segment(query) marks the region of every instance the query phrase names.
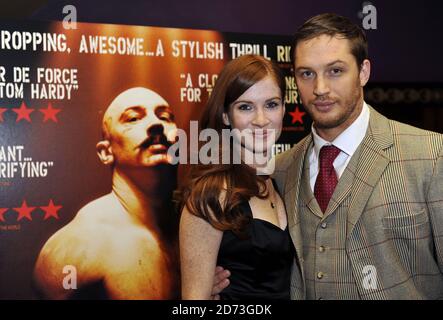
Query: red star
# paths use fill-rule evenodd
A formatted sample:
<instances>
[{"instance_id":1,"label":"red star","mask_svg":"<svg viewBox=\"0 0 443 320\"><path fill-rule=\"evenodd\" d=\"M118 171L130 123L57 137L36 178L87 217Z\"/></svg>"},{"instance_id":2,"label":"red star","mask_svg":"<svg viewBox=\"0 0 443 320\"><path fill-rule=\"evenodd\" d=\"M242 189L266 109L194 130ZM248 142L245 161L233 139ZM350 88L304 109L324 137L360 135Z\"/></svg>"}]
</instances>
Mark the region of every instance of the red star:
<instances>
[{"instance_id":1,"label":"red star","mask_svg":"<svg viewBox=\"0 0 443 320\"><path fill-rule=\"evenodd\" d=\"M28 206L25 200L24 200L21 207L17 208L13 208L13 210L17 211L19 214L18 218L17 216L17 221L19 221L24 218L27 218L28 220L32 220L31 212L36 208L34 207L28 207Z\"/></svg>"},{"instance_id":2,"label":"red star","mask_svg":"<svg viewBox=\"0 0 443 320\"><path fill-rule=\"evenodd\" d=\"M10 209L7 208L0 208L0 221L5 222L4 218L4 214Z\"/></svg>"},{"instance_id":3,"label":"red star","mask_svg":"<svg viewBox=\"0 0 443 320\"><path fill-rule=\"evenodd\" d=\"M20 107L21 108L13 108L12 110L17 113L18 116L17 117L16 122L18 122L22 119L24 119L28 121L29 122L31 122L30 115L34 110L35 109L27 108L25 103L23 101Z\"/></svg>"},{"instance_id":4,"label":"red star","mask_svg":"<svg viewBox=\"0 0 443 320\"><path fill-rule=\"evenodd\" d=\"M290 123L295 124L297 122L301 122L299 123L303 124L303 121L302 117L306 114L305 112L301 112L298 108L298 106L296 106L294 111L292 112L288 112L292 117L292 122Z\"/></svg>"},{"instance_id":5,"label":"red star","mask_svg":"<svg viewBox=\"0 0 443 320\"><path fill-rule=\"evenodd\" d=\"M58 113L62 110L61 109L53 108L51 103L49 103L47 108L38 110L44 114L44 118L43 121L45 122L49 120L50 119L55 122L57 123L58 121L56 117L57 113Z\"/></svg>"},{"instance_id":6,"label":"red star","mask_svg":"<svg viewBox=\"0 0 443 320\"><path fill-rule=\"evenodd\" d=\"M3 122L4 121L3 114L6 110L7 112L7 109L5 108L0 108L0 122Z\"/></svg>"},{"instance_id":7,"label":"red star","mask_svg":"<svg viewBox=\"0 0 443 320\"><path fill-rule=\"evenodd\" d=\"M48 206L45 206L41 207L45 212L44 220L48 219L50 217L54 217L55 219L59 219L57 212L58 210L62 208L62 206L55 206L52 200L52 198L49 202Z\"/></svg>"}]
</instances>

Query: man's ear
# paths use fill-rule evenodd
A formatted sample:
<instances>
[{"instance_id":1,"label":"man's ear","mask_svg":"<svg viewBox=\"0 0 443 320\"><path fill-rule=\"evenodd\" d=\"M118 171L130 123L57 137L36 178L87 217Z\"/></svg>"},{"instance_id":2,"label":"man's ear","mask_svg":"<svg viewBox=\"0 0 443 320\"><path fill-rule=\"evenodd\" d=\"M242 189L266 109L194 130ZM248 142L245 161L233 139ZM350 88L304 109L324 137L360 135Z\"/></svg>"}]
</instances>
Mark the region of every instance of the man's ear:
<instances>
[{"instance_id":1,"label":"man's ear","mask_svg":"<svg viewBox=\"0 0 443 320\"><path fill-rule=\"evenodd\" d=\"M98 142L96 146L96 148L97 154L103 164L108 165L112 165L114 161L114 157L112 152L112 148L110 144L109 140L103 140L99 142Z\"/></svg>"},{"instance_id":2,"label":"man's ear","mask_svg":"<svg viewBox=\"0 0 443 320\"><path fill-rule=\"evenodd\" d=\"M370 75L370 71L371 67L370 62L368 59L365 59L362 64L361 67L359 75L360 79L360 84L363 88L365 86L369 79Z\"/></svg>"},{"instance_id":3,"label":"man's ear","mask_svg":"<svg viewBox=\"0 0 443 320\"><path fill-rule=\"evenodd\" d=\"M230 125L229 117L227 113L223 113L222 115L223 119L223 123L227 126L231 126Z\"/></svg>"}]
</instances>

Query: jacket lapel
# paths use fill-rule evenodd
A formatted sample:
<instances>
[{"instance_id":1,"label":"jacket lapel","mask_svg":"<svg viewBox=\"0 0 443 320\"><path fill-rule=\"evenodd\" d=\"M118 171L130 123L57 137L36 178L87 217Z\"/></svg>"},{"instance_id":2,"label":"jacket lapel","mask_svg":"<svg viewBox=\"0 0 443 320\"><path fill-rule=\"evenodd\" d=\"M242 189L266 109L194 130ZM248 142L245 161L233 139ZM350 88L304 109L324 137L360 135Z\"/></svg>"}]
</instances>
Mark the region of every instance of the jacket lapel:
<instances>
[{"instance_id":1,"label":"jacket lapel","mask_svg":"<svg viewBox=\"0 0 443 320\"><path fill-rule=\"evenodd\" d=\"M300 193L299 198L301 202L297 205L304 205L314 214L321 218L323 217L323 213L315 197L312 189L310 183L310 169L309 156L307 153L304 159L304 164L303 168L304 172L302 173L301 180L299 188L300 188ZM308 153L309 147L307 151Z\"/></svg>"},{"instance_id":2,"label":"jacket lapel","mask_svg":"<svg viewBox=\"0 0 443 320\"><path fill-rule=\"evenodd\" d=\"M390 161L390 159L385 150L393 145L393 138L388 119L377 113L374 109L370 108L370 119L367 133L356 153L357 158L350 162L346 170L347 174L346 181L343 181L342 189L350 189L342 194L338 194L336 199L338 204L342 201L345 194L351 192L351 198L348 215L347 238L351 234L366 205L367 202L372 193L374 188ZM343 186L346 183L349 187Z\"/></svg>"}]
</instances>

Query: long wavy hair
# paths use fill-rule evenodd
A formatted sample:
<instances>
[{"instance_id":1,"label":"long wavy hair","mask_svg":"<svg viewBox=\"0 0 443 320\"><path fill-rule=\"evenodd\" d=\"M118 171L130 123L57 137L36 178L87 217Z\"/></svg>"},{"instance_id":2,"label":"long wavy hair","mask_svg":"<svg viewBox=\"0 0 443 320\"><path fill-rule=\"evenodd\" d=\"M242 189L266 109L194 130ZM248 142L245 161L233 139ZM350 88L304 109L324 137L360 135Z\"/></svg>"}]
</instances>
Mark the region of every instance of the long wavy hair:
<instances>
[{"instance_id":1,"label":"long wavy hair","mask_svg":"<svg viewBox=\"0 0 443 320\"><path fill-rule=\"evenodd\" d=\"M198 164L191 167L187 180L183 185L179 193L180 211L186 206L189 212L208 221L213 227L223 231L231 230L238 235L242 235L245 227L250 219L239 206L252 197L266 198L268 194L264 177L257 175L254 169L244 163L240 164L212 164L206 165ZM257 55L244 55L227 63L221 72L219 76L200 120L200 129L210 128L215 130L221 135L223 129L231 129L223 123L223 113L228 113L231 104L256 83L269 76L273 78L280 89L282 100L285 96L285 82L281 69L273 62Z\"/></svg>"}]
</instances>

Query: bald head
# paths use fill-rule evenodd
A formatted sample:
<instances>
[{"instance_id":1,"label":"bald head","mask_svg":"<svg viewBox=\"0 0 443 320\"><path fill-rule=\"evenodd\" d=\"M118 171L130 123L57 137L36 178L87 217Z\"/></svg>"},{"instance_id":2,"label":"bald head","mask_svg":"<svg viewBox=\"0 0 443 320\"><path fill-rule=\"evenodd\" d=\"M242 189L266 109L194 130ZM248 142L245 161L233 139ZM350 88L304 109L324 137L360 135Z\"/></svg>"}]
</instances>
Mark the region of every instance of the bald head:
<instances>
[{"instance_id":1,"label":"bald head","mask_svg":"<svg viewBox=\"0 0 443 320\"><path fill-rule=\"evenodd\" d=\"M146 108L153 109L158 106L162 106L169 107L168 103L160 95L153 91L149 89L142 87L136 87L127 90L119 94L111 103L108 107L103 117L102 126L102 131L104 139L108 139L111 128L114 121L118 121L118 119L125 110L129 108L134 107L141 106Z\"/></svg>"},{"instance_id":2,"label":"bald head","mask_svg":"<svg viewBox=\"0 0 443 320\"><path fill-rule=\"evenodd\" d=\"M99 156L103 163L115 165L136 166L152 166L162 163L168 163L167 150L176 141L177 129L172 111L165 99L155 92L146 88L136 87L127 90L118 95L112 102L107 109L103 117L102 129L103 133L103 140L97 143L97 151Z\"/></svg>"}]
</instances>

